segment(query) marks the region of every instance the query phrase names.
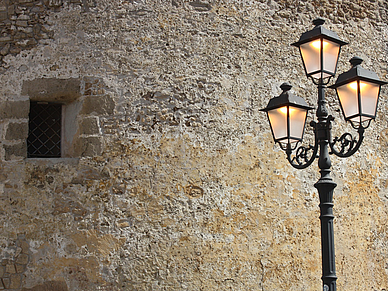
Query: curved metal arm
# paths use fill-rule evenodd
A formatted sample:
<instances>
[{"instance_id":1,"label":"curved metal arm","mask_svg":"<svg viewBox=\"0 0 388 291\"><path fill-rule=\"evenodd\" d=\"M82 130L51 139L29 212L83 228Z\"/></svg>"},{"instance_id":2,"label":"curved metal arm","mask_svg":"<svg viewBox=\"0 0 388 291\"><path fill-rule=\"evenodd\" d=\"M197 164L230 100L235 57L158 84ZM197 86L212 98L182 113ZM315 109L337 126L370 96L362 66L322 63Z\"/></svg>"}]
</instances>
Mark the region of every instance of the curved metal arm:
<instances>
[{"instance_id":1,"label":"curved metal arm","mask_svg":"<svg viewBox=\"0 0 388 291\"><path fill-rule=\"evenodd\" d=\"M292 166L297 169L303 169L309 167L315 159L317 157L318 147L316 128L316 124L313 120L310 124L314 129L314 137L315 143L314 141L314 146L310 145L306 147L307 146L296 146L295 148L291 148L291 144L288 144L286 149L285 150L287 155L287 159ZM292 156L292 153L295 149L295 156ZM310 157L309 152L312 151L312 153Z\"/></svg>"},{"instance_id":2,"label":"curved metal arm","mask_svg":"<svg viewBox=\"0 0 388 291\"><path fill-rule=\"evenodd\" d=\"M345 133L340 137L335 137L333 141L329 143L331 151L330 154L335 154L336 156L344 158L353 155L358 150L362 143L364 136L364 131L365 131L364 127L360 126L358 129L358 138L354 137L349 133ZM335 145L339 143L340 149L341 150L336 150Z\"/></svg>"},{"instance_id":3,"label":"curved metal arm","mask_svg":"<svg viewBox=\"0 0 388 291\"><path fill-rule=\"evenodd\" d=\"M294 168L301 169L308 168L306 167L310 166L317 156L318 149L318 145L316 141L314 146L310 145L307 147L303 146L297 147L295 155L296 156L292 157L292 152L291 148L286 149L287 159L289 162ZM309 156L308 152L313 151L310 157Z\"/></svg>"}]
</instances>

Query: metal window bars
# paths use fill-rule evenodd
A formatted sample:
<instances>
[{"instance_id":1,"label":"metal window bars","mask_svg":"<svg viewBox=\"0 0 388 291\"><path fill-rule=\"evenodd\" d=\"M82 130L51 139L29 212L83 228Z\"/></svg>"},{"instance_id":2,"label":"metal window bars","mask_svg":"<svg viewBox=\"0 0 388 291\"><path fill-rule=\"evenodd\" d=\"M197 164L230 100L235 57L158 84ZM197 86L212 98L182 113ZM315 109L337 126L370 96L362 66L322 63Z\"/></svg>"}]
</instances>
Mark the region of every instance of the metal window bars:
<instances>
[{"instance_id":1,"label":"metal window bars","mask_svg":"<svg viewBox=\"0 0 388 291\"><path fill-rule=\"evenodd\" d=\"M31 101L30 105L29 124L29 131L27 141L27 156L30 158L53 158L61 156L61 116L62 106L61 104L44 102L35 102Z\"/></svg>"}]
</instances>

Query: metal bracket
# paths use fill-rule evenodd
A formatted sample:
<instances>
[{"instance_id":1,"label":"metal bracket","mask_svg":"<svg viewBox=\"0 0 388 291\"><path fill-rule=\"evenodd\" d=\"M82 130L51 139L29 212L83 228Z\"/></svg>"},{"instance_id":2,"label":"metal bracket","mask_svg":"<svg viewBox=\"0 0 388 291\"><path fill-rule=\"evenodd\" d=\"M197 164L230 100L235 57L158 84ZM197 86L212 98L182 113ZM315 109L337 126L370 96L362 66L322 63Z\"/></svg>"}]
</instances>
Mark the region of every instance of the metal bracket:
<instances>
[{"instance_id":1,"label":"metal bracket","mask_svg":"<svg viewBox=\"0 0 388 291\"><path fill-rule=\"evenodd\" d=\"M287 157L287 159L292 166L297 169L303 169L309 167L312 163L317 157L318 149L317 134L316 125L317 125L313 120L310 124L314 129L314 134L315 138L314 147L313 145L305 146L298 146L298 145L294 148L293 148L288 144L287 148L285 149ZM296 155L292 156L292 153L295 149L295 154ZM308 153L312 151L311 155Z\"/></svg>"},{"instance_id":2,"label":"metal bracket","mask_svg":"<svg viewBox=\"0 0 388 291\"><path fill-rule=\"evenodd\" d=\"M365 128L361 126L360 126L357 131L358 131L358 137L354 137L349 133L345 133L343 134L339 137L335 137L329 144L331 151L329 154L334 154L339 157L344 158L349 157L355 153L356 153L363 141ZM335 145L339 145L339 149L337 150Z\"/></svg>"}]
</instances>

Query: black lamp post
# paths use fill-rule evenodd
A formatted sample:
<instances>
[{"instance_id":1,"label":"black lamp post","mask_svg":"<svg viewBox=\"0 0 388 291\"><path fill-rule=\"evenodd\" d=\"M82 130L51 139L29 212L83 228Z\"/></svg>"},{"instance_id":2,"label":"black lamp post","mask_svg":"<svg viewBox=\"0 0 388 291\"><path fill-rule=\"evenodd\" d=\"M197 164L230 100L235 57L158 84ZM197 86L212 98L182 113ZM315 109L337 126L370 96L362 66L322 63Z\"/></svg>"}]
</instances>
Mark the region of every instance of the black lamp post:
<instances>
[{"instance_id":1,"label":"black lamp post","mask_svg":"<svg viewBox=\"0 0 388 291\"><path fill-rule=\"evenodd\" d=\"M350 60L352 68L339 76L335 84L329 87L336 89L337 94L344 117L358 131L358 137L354 137L349 133L345 133L340 137L332 138L331 131L333 117L327 113L325 95L325 89L330 80L336 73L338 57L342 46L348 44L338 38L337 34L323 27L325 20L317 19L313 21L315 27L311 30L303 33L298 42L291 44L299 48L307 77L311 78L314 84L318 86L318 98L316 114L317 122L312 121L310 124L313 128L315 139L314 145L304 146L299 144L302 140L307 112L311 109L303 99L290 93L291 85L285 83L280 88L284 91L280 96L272 98L262 111L267 113L274 139L286 153L288 160L292 166L298 169L307 168L317 158L321 176L318 182L314 184L319 193L320 206L322 261L322 278L324 291L336 291L336 280L333 220L333 192L336 184L330 176L331 168L330 154L334 154L340 157L349 157L357 151L363 141L364 131L376 116L380 87L388 82L380 81L375 73L364 69L360 66L362 59L355 57Z\"/></svg>"}]
</instances>

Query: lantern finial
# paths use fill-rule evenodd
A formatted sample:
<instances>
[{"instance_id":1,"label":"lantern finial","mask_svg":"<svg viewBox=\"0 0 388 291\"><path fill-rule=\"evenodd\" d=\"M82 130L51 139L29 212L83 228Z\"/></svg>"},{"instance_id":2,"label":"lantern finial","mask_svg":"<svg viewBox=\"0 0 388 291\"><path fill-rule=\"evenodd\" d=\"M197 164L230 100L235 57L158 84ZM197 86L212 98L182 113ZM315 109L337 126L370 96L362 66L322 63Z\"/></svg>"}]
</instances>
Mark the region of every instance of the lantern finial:
<instances>
[{"instance_id":1,"label":"lantern finial","mask_svg":"<svg viewBox=\"0 0 388 291\"><path fill-rule=\"evenodd\" d=\"M313 24L316 26L319 26L324 24L325 23L325 19L321 18L316 18L318 19L313 20Z\"/></svg>"},{"instance_id":2,"label":"lantern finial","mask_svg":"<svg viewBox=\"0 0 388 291\"><path fill-rule=\"evenodd\" d=\"M351 63L352 67L354 67L361 64L363 61L364 60L359 57L355 56L348 61Z\"/></svg>"},{"instance_id":3,"label":"lantern finial","mask_svg":"<svg viewBox=\"0 0 388 291\"><path fill-rule=\"evenodd\" d=\"M279 87L281 88L283 92L289 91L292 87L292 85L286 82L284 83Z\"/></svg>"}]
</instances>

